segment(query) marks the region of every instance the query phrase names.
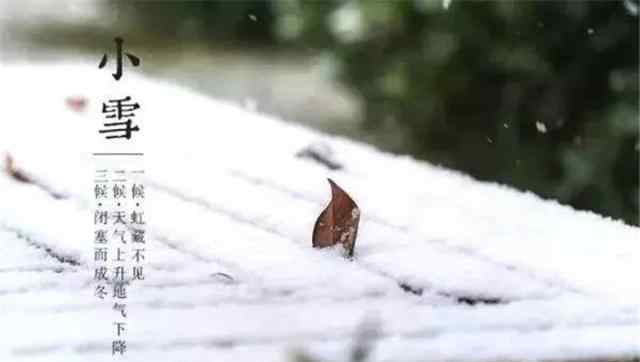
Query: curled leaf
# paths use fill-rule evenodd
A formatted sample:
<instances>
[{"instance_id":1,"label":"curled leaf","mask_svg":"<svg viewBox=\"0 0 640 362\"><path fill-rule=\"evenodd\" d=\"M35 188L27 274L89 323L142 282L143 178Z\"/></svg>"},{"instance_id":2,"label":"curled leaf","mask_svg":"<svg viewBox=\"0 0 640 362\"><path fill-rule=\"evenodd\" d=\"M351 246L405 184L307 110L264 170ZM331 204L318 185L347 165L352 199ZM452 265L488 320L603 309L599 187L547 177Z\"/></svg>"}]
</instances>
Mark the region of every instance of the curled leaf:
<instances>
[{"instance_id":1,"label":"curled leaf","mask_svg":"<svg viewBox=\"0 0 640 362\"><path fill-rule=\"evenodd\" d=\"M353 257L360 216L360 211L357 205L348 194L330 179L327 179L331 187L332 197L331 201L318 217L315 224L312 237L312 244L314 248L323 248L332 246L340 243L349 257Z\"/></svg>"}]
</instances>

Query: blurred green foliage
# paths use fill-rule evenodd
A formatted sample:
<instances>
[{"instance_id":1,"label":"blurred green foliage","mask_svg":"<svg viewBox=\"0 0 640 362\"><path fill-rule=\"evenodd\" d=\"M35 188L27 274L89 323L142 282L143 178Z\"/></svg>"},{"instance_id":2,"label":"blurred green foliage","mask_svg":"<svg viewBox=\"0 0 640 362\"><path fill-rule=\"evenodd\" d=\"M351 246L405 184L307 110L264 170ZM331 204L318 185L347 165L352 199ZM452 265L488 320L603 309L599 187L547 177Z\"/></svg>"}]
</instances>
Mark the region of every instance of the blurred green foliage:
<instances>
[{"instance_id":1,"label":"blurred green foliage","mask_svg":"<svg viewBox=\"0 0 640 362\"><path fill-rule=\"evenodd\" d=\"M453 0L448 4L434 0L344 1L281 1L157 2L126 2L120 5L137 16L140 26L155 27L176 36L187 25L204 30L198 33L207 41L223 41L280 48L321 51L335 66L336 76L365 100L363 131L369 140L388 150L411 154L434 163L461 170L483 180L494 180L556 199L580 209L589 209L638 225L638 30L637 1L469 1Z\"/></svg>"}]
</instances>

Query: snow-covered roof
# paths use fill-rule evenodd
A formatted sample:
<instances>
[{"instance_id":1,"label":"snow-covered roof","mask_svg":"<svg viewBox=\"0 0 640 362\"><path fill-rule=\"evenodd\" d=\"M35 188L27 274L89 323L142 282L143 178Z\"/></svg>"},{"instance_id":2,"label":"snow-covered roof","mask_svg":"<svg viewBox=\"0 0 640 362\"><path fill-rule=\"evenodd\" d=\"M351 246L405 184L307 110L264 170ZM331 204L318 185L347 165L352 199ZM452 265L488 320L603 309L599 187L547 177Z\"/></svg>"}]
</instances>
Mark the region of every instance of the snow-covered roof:
<instances>
[{"instance_id":1,"label":"snow-covered roof","mask_svg":"<svg viewBox=\"0 0 640 362\"><path fill-rule=\"evenodd\" d=\"M348 361L355 344L362 343L362 324L376 324L367 361L436 361L612 359L640 357L640 242L637 228L500 185L476 181L468 176L407 157L388 154L354 141L317 132L220 102L172 85L141 78L130 69L119 83L93 65L0 65L2 111L0 152L9 155L13 166L32 181L21 183L4 171L0 176L0 242L4 256L0 261L0 361L111 361L114 313L109 303L93 295L93 179L99 163L108 162L91 154L116 150L145 153L135 161L146 172L139 177L146 187L147 241L146 280L131 285L128 298L127 354L117 358L130 361L293 361L302 354L320 361ZM336 250L311 248L311 233L316 219L330 199L327 176L339 183L359 205L361 215L354 260L346 260ZM141 105L135 120L142 130L130 142L107 142L96 132L102 121L101 106L106 99L129 95ZM333 170L310 157L299 157L312 147L342 167ZM68 97L87 99L87 109L80 112L69 106Z\"/></svg>"}]
</instances>

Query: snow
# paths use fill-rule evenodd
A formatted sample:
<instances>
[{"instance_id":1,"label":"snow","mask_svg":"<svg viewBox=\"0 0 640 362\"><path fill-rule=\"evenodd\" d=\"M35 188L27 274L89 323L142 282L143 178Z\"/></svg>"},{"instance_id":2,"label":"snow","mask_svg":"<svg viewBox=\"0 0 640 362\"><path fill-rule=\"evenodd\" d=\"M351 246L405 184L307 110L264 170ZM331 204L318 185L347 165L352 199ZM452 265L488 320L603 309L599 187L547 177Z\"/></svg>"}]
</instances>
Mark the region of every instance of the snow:
<instances>
[{"instance_id":1,"label":"snow","mask_svg":"<svg viewBox=\"0 0 640 362\"><path fill-rule=\"evenodd\" d=\"M297 350L323 360L347 360L362 321L377 320L380 334L374 342L370 361L615 359L640 357L640 285L636 282L640 261L638 228L501 185L479 182L465 175L407 157L387 154L344 138L324 134L201 96L170 84L140 77L129 67L120 83L94 64L4 65L0 65L3 111L0 154L9 153L17 168L36 181L32 184L16 182L5 173L0 174L0 238L5 256L0 262L0 317L7 332L0 341L0 361L111 361L110 344L114 334L112 305L93 296L92 196L94 170L114 162L136 163L146 171L139 179L146 187L148 279L132 285L127 302L129 309L127 337L129 348L124 361L290 361ZM361 216L353 262L342 258L338 250L311 249L311 233L315 220L330 199L328 177L336 181L359 204ZM114 144L99 138L101 101L127 95L142 105L135 119L142 129L131 141ZM302 150L319 143L342 169L332 170L309 158L295 156ZM124 161L95 157L90 153L121 151L145 153L143 157ZM69 96L87 98L87 111L78 113L64 103Z\"/></svg>"},{"instance_id":2,"label":"snow","mask_svg":"<svg viewBox=\"0 0 640 362\"><path fill-rule=\"evenodd\" d=\"M638 0L624 0L623 2L626 9L630 15L634 16L638 16L638 8L639 8L638 4Z\"/></svg>"},{"instance_id":3,"label":"snow","mask_svg":"<svg viewBox=\"0 0 640 362\"><path fill-rule=\"evenodd\" d=\"M539 133L545 133L547 132L547 128L545 124L543 122L537 121L535 124L536 128Z\"/></svg>"}]
</instances>

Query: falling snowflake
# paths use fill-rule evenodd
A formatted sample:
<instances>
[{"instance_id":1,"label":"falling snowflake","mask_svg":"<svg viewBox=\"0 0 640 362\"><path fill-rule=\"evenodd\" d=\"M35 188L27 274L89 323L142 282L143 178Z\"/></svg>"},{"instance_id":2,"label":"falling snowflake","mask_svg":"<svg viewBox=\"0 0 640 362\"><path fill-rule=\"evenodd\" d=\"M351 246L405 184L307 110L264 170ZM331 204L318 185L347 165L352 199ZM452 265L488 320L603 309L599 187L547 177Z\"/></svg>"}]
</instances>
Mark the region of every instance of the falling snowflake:
<instances>
[{"instance_id":1,"label":"falling snowflake","mask_svg":"<svg viewBox=\"0 0 640 362\"><path fill-rule=\"evenodd\" d=\"M639 9L638 0L624 0L624 5L626 9L631 15L636 16L638 15Z\"/></svg>"},{"instance_id":2,"label":"falling snowflake","mask_svg":"<svg viewBox=\"0 0 640 362\"><path fill-rule=\"evenodd\" d=\"M255 112L257 109L257 102L255 99L251 98L245 98L242 103L242 106L247 110L251 112Z\"/></svg>"},{"instance_id":3,"label":"falling snowflake","mask_svg":"<svg viewBox=\"0 0 640 362\"><path fill-rule=\"evenodd\" d=\"M536 127L537 131L541 133L545 133L547 132L547 128L545 124L539 121L536 122Z\"/></svg>"}]
</instances>

